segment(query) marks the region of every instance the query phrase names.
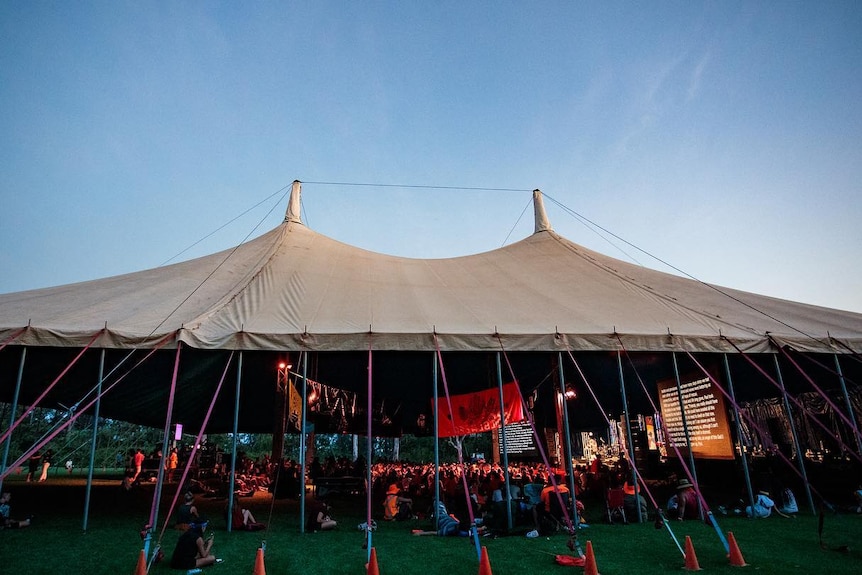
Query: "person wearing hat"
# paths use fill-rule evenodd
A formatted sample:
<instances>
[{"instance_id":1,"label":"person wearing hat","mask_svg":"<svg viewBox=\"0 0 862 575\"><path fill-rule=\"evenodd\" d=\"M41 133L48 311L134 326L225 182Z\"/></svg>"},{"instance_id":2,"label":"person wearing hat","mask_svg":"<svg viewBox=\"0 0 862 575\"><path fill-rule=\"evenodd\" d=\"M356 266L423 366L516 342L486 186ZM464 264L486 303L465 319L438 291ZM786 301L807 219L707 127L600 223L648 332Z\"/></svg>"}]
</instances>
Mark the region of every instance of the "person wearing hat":
<instances>
[{"instance_id":1,"label":"person wearing hat","mask_svg":"<svg viewBox=\"0 0 862 575\"><path fill-rule=\"evenodd\" d=\"M388 521L397 520L405 520L412 517L412 504L413 502L411 498L401 496L397 484L393 483L388 487L385 499L383 503L384 509L384 519Z\"/></svg>"},{"instance_id":2,"label":"person wearing hat","mask_svg":"<svg viewBox=\"0 0 862 575\"><path fill-rule=\"evenodd\" d=\"M180 535L172 555L170 564L171 568L185 570L209 566L221 561L212 554L213 538L212 533L204 541L204 537L208 524L205 519L199 518L189 524L189 529Z\"/></svg>"},{"instance_id":3,"label":"person wearing hat","mask_svg":"<svg viewBox=\"0 0 862 575\"><path fill-rule=\"evenodd\" d=\"M746 506L745 511L746 516L750 518L765 518L770 516L773 510L778 515L786 518L791 516L784 513L777 507L772 499L768 490L762 489L757 494L754 501L754 506Z\"/></svg>"},{"instance_id":4,"label":"person wearing hat","mask_svg":"<svg viewBox=\"0 0 862 575\"><path fill-rule=\"evenodd\" d=\"M667 507L667 516L672 519L677 519L681 521L685 519L697 519L699 515L697 497L694 487L688 479L684 478L678 482L676 489L676 494L669 499Z\"/></svg>"}]
</instances>

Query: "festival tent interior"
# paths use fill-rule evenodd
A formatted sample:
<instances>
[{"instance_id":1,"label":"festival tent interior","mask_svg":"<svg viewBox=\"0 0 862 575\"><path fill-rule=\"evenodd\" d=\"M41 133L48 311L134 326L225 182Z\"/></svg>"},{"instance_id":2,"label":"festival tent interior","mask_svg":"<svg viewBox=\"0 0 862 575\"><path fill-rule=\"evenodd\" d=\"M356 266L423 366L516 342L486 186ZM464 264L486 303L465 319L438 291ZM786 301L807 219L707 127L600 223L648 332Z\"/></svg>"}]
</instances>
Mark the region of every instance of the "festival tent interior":
<instances>
[{"instance_id":1,"label":"festival tent interior","mask_svg":"<svg viewBox=\"0 0 862 575\"><path fill-rule=\"evenodd\" d=\"M546 215L541 192L533 191L535 232L524 239L485 253L441 259L414 259L374 253L333 240L308 228L301 220L301 183L293 182L284 221L273 230L226 251L154 269L80 283L0 295L0 400L26 406L91 408L97 396L101 416L156 427L167 426L166 418L212 432L271 432L278 418L280 363L290 363L292 382L306 381L303 391L308 418L320 431L361 433L371 426L373 435L434 434L432 399L494 390L514 380L538 428L554 428L558 391L577 388L579 396L562 411L575 429L603 426L605 417L666 411L655 407L661 382L670 382L681 401L684 383L713 386L726 411L745 403L750 412L781 420L780 424L747 418L727 433L754 443L790 444L789 454L824 440L862 462L859 431L862 336L862 314L798 303L709 284L627 263L582 247L554 232ZM211 409L207 407L217 388L221 389ZM3 422L4 438L13 430Z\"/></svg>"}]
</instances>

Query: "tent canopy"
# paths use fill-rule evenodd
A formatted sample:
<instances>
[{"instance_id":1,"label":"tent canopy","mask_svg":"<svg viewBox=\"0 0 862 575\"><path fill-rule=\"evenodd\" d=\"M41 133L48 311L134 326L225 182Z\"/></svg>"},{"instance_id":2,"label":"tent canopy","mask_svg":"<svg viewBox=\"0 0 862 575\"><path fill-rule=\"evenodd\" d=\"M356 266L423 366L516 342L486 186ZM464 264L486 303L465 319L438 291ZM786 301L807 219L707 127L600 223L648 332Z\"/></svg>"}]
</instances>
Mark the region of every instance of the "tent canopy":
<instances>
[{"instance_id":1,"label":"tent canopy","mask_svg":"<svg viewBox=\"0 0 862 575\"><path fill-rule=\"evenodd\" d=\"M856 352L862 351L862 315L716 287L620 261L584 248L556 234L549 225L538 190L534 194L536 233L518 242L486 253L445 259L413 259L378 254L341 243L308 229L299 219L300 183L295 181L284 222L275 229L233 249L181 263L114 277L50 288L0 295L0 342L27 327L14 343L32 346L81 347L99 330L107 329L96 345L107 348L148 348L171 333L193 348L286 351L342 351L372 348L379 350L434 350L436 343L445 351L508 349L521 351L618 350L617 333L630 351L734 351L723 336L750 352L770 351L769 337L806 351L847 352L829 340L833 337Z\"/></svg>"},{"instance_id":2,"label":"tent canopy","mask_svg":"<svg viewBox=\"0 0 862 575\"><path fill-rule=\"evenodd\" d=\"M174 417L192 427L201 421L232 350L244 351L239 424L243 431L272 431L276 365L281 359L297 363L300 351L312 352L307 377L361 395L367 386L368 349L374 350L373 381L380 414L408 429L417 416L429 412L435 349L445 352L446 373L452 394L489 388L498 382L493 352L506 351L514 373L504 364L504 381L517 378L526 394L553 378L559 352L576 352L591 382L606 393L609 406L620 406L616 351L641 352L639 372L649 382L674 376L667 351L719 352L775 353L777 344L812 353L862 353L862 314L818 307L705 284L623 262L581 247L554 232L543 209L541 193L534 191L535 233L519 242L484 253L447 259L411 259L374 253L341 243L308 229L300 220L300 182L294 182L285 219L278 227L235 248L185 262L124 275L63 286L0 295L0 400L10 401L22 348L28 351L20 402L33 402L86 344L106 351L106 373L122 363L123 383L103 398L101 412L104 416L155 426L163 425L177 342L183 342ZM41 405L75 405L97 381L99 353L89 352L75 365ZM236 373L228 375L209 427L210 431L232 429ZM125 372L150 350L166 340L167 344L132 373Z\"/></svg>"}]
</instances>

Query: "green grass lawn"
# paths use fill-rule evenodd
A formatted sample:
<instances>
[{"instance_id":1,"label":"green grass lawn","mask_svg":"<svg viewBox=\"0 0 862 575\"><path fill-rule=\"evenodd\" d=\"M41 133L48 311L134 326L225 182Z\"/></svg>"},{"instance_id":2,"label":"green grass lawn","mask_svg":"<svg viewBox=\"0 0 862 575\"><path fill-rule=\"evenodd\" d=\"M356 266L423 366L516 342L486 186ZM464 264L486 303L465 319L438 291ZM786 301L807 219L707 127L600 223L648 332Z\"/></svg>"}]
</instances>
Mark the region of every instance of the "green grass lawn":
<instances>
[{"instance_id":1,"label":"green grass lawn","mask_svg":"<svg viewBox=\"0 0 862 575\"><path fill-rule=\"evenodd\" d=\"M152 489L130 494L120 492L117 480L99 480L95 486L87 533L82 530L84 491L80 479L56 479L44 484L28 484L8 479L3 488L13 493L13 515L19 518L35 513L34 525L28 529L0 531L0 572L11 574L132 574L142 547L139 531L149 514ZM252 510L258 520L269 524L267 531L226 533L221 515L225 502L203 500L199 505L215 533L215 554L226 562L204 570L212 575L252 574L257 548L266 540L265 564L268 575L365 573L366 552L363 548L363 533L355 528L364 518L364 500L339 499L332 502L340 525L336 532L299 534L298 503L280 500L273 502L266 493L241 501ZM827 514L822 538L829 549L822 549L818 537L818 518L804 514L794 519L772 518L754 521L735 517L718 517L723 532L732 531L749 566L742 569L759 573L799 573L862 574L862 514ZM470 538L414 537L410 529L427 527L426 522L386 523L379 520L381 509L374 509L380 528L372 535L381 575L477 574L478 558ZM579 535L582 545L591 540L600 573L664 574L681 572L685 561L666 528L658 530L651 524L609 525L595 521ZM479 540L488 549L493 574L563 573L581 569L555 565L554 555L568 553L564 533L530 540L520 535ZM690 535L700 566L706 571L730 573L740 570L730 566L722 545L712 528L697 521L672 522L671 527L681 546ZM178 533L168 528L160 540L169 557ZM160 562L150 570L157 574L181 573ZM601 509L588 506L588 514L598 519ZM166 494L162 501L165 511L171 499ZM832 550L842 545L850 546L848 552Z\"/></svg>"}]
</instances>

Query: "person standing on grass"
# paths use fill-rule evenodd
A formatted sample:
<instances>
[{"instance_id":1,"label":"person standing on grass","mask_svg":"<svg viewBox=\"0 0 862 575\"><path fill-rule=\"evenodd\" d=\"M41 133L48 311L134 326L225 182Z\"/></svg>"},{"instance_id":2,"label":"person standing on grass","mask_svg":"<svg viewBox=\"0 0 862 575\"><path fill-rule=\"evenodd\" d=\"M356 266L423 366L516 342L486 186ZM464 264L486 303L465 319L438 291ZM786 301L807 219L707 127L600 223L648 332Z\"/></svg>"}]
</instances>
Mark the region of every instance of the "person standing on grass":
<instances>
[{"instance_id":1,"label":"person standing on grass","mask_svg":"<svg viewBox=\"0 0 862 575\"><path fill-rule=\"evenodd\" d=\"M136 481L141 473L143 464L145 457L141 449L140 448L136 449L136 450L132 460L135 472L132 478L132 484Z\"/></svg>"},{"instance_id":2,"label":"person standing on grass","mask_svg":"<svg viewBox=\"0 0 862 575\"><path fill-rule=\"evenodd\" d=\"M34 480L41 464L42 456L41 452L38 450L32 453L28 459L28 473L26 479L27 482L30 482Z\"/></svg>"},{"instance_id":3,"label":"person standing on grass","mask_svg":"<svg viewBox=\"0 0 862 575\"><path fill-rule=\"evenodd\" d=\"M39 482L45 482L47 478L48 470L52 464L53 454L52 450L48 449L42 457L41 462L42 466L42 470Z\"/></svg>"},{"instance_id":4,"label":"person standing on grass","mask_svg":"<svg viewBox=\"0 0 862 575\"><path fill-rule=\"evenodd\" d=\"M178 466L178 456L176 448L172 448L169 455L167 465L168 482L173 482L175 472Z\"/></svg>"}]
</instances>

